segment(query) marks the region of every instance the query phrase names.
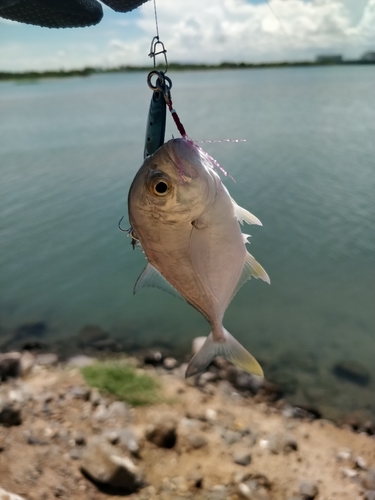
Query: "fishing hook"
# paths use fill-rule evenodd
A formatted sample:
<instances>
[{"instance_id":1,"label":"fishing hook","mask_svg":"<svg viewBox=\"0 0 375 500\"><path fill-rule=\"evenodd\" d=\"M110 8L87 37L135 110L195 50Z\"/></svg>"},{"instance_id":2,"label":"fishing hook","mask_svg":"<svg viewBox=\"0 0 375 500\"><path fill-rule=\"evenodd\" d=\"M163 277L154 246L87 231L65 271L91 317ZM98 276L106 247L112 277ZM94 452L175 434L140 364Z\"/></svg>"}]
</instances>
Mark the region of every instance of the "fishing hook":
<instances>
[{"instance_id":1,"label":"fishing hook","mask_svg":"<svg viewBox=\"0 0 375 500\"><path fill-rule=\"evenodd\" d=\"M118 229L119 227L120 231L125 232L129 234L130 234L132 228L126 229L124 229L121 227L121 223L125 216L122 216L118 223Z\"/></svg>"}]
</instances>

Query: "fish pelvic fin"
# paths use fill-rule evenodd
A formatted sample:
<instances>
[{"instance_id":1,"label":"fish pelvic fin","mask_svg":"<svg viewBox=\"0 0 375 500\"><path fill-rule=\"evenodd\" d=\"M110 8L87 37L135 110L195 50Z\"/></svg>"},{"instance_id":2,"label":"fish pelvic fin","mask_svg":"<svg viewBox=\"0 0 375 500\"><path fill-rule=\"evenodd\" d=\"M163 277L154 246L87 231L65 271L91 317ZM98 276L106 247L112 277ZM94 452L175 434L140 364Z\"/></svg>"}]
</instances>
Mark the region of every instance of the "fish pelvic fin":
<instances>
[{"instance_id":1,"label":"fish pelvic fin","mask_svg":"<svg viewBox=\"0 0 375 500\"><path fill-rule=\"evenodd\" d=\"M263 377L263 371L257 360L223 327L223 338L219 341L215 341L211 332L205 341L201 349L194 355L189 364L186 371L185 378L189 377L204 371L211 362L218 356L222 356L245 371L258 376Z\"/></svg>"},{"instance_id":2,"label":"fish pelvic fin","mask_svg":"<svg viewBox=\"0 0 375 500\"><path fill-rule=\"evenodd\" d=\"M135 284L133 292L134 294L142 288L145 287L153 287L161 289L182 300L185 300L181 295L164 277L155 267L148 263L137 280Z\"/></svg>"}]
</instances>

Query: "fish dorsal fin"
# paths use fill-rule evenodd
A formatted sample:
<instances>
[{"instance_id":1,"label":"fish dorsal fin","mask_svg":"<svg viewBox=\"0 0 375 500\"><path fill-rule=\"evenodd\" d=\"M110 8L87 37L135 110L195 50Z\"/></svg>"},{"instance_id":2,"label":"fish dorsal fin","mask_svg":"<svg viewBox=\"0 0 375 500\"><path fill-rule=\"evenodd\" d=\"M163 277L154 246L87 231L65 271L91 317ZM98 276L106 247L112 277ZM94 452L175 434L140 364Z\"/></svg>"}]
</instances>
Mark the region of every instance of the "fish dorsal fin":
<instances>
[{"instance_id":1,"label":"fish dorsal fin","mask_svg":"<svg viewBox=\"0 0 375 500\"><path fill-rule=\"evenodd\" d=\"M158 288L165 291L178 298L184 300L180 293L171 285L155 267L148 263L137 280L134 287L134 294L142 288L145 287L151 287Z\"/></svg>"},{"instance_id":2,"label":"fish dorsal fin","mask_svg":"<svg viewBox=\"0 0 375 500\"><path fill-rule=\"evenodd\" d=\"M257 225L262 226L262 224L260 220L255 216L245 209L241 207L231 198L231 200L233 204L235 216L242 226L244 222L245 222L250 225Z\"/></svg>"},{"instance_id":3,"label":"fish dorsal fin","mask_svg":"<svg viewBox=\"0 0 375 500\"><path fill-rule=\"evenodd\" d=\"M270 284L270 279L267 273L264 269L256 260L251 254L247 252L245 261L241 275L233 295L234 296L237 292L247 280L251 279L251 277L259 278L266 282L266 283Z\"/></svg>"}]
</instances>

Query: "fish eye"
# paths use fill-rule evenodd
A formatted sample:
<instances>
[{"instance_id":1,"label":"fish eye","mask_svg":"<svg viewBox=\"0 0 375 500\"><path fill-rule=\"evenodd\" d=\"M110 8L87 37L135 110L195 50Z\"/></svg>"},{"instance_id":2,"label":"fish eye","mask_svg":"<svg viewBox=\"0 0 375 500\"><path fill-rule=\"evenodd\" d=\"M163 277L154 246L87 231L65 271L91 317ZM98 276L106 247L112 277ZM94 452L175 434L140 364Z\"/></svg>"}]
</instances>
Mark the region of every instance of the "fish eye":
<instances>
[{"instance_id":1,"label":"fish eye","mask_svg":"<svg viewBox=\"0 0 375 500\"><path fill-rule=\"evenodd\" d=\"M162 179L158 178L160 179L155 179L152 183L152 192L157 196L166 196L169 192L171 189L171 183L166 179Z\"/></svg>"}]
</instances>

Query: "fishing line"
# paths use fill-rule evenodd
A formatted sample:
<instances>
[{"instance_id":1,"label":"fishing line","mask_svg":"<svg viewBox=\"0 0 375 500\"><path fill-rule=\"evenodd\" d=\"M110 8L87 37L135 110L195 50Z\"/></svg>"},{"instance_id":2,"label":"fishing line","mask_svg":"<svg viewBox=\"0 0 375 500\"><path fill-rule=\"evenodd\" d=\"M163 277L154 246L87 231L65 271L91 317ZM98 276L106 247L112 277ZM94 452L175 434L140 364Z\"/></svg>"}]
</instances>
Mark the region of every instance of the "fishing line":
<instances>
[{"instance_id":1,"label":"fishing line","mask_svg":"<svg viewBox=\"0 0 375 500\"><path fill-rule=\"evenodd\" d=\"M212 140L203 140L197 141L195 142L204 143L216 143L229 142L233 143L246 142L246 139L216 139Z\"/></svg>"},{"instance_id":2,"label":"fishing line","mask_svg":"<svg viewBox=\"0 0 375 500\"><path fill-rule=\"evenodd\" d=\"M159 39L159 35L158 20L157 15L156 0L153 0L154 8L155 23L156 27L156 33L157 39Z\"/></svg>"},{"instance_id":3,"label":"fishing line","mask_svg":"<svg viewBox=\"0 0 375 500\"><path fill-rule=\"evenodd\" d=\"M271 7L271 6L268 0L266 0L267 5L269 8L271 12L277 20L279 24L285 38L287 42L291 45L291 41L282 24L280 18L279 18Z\"/></svg>"}]
</instances>

